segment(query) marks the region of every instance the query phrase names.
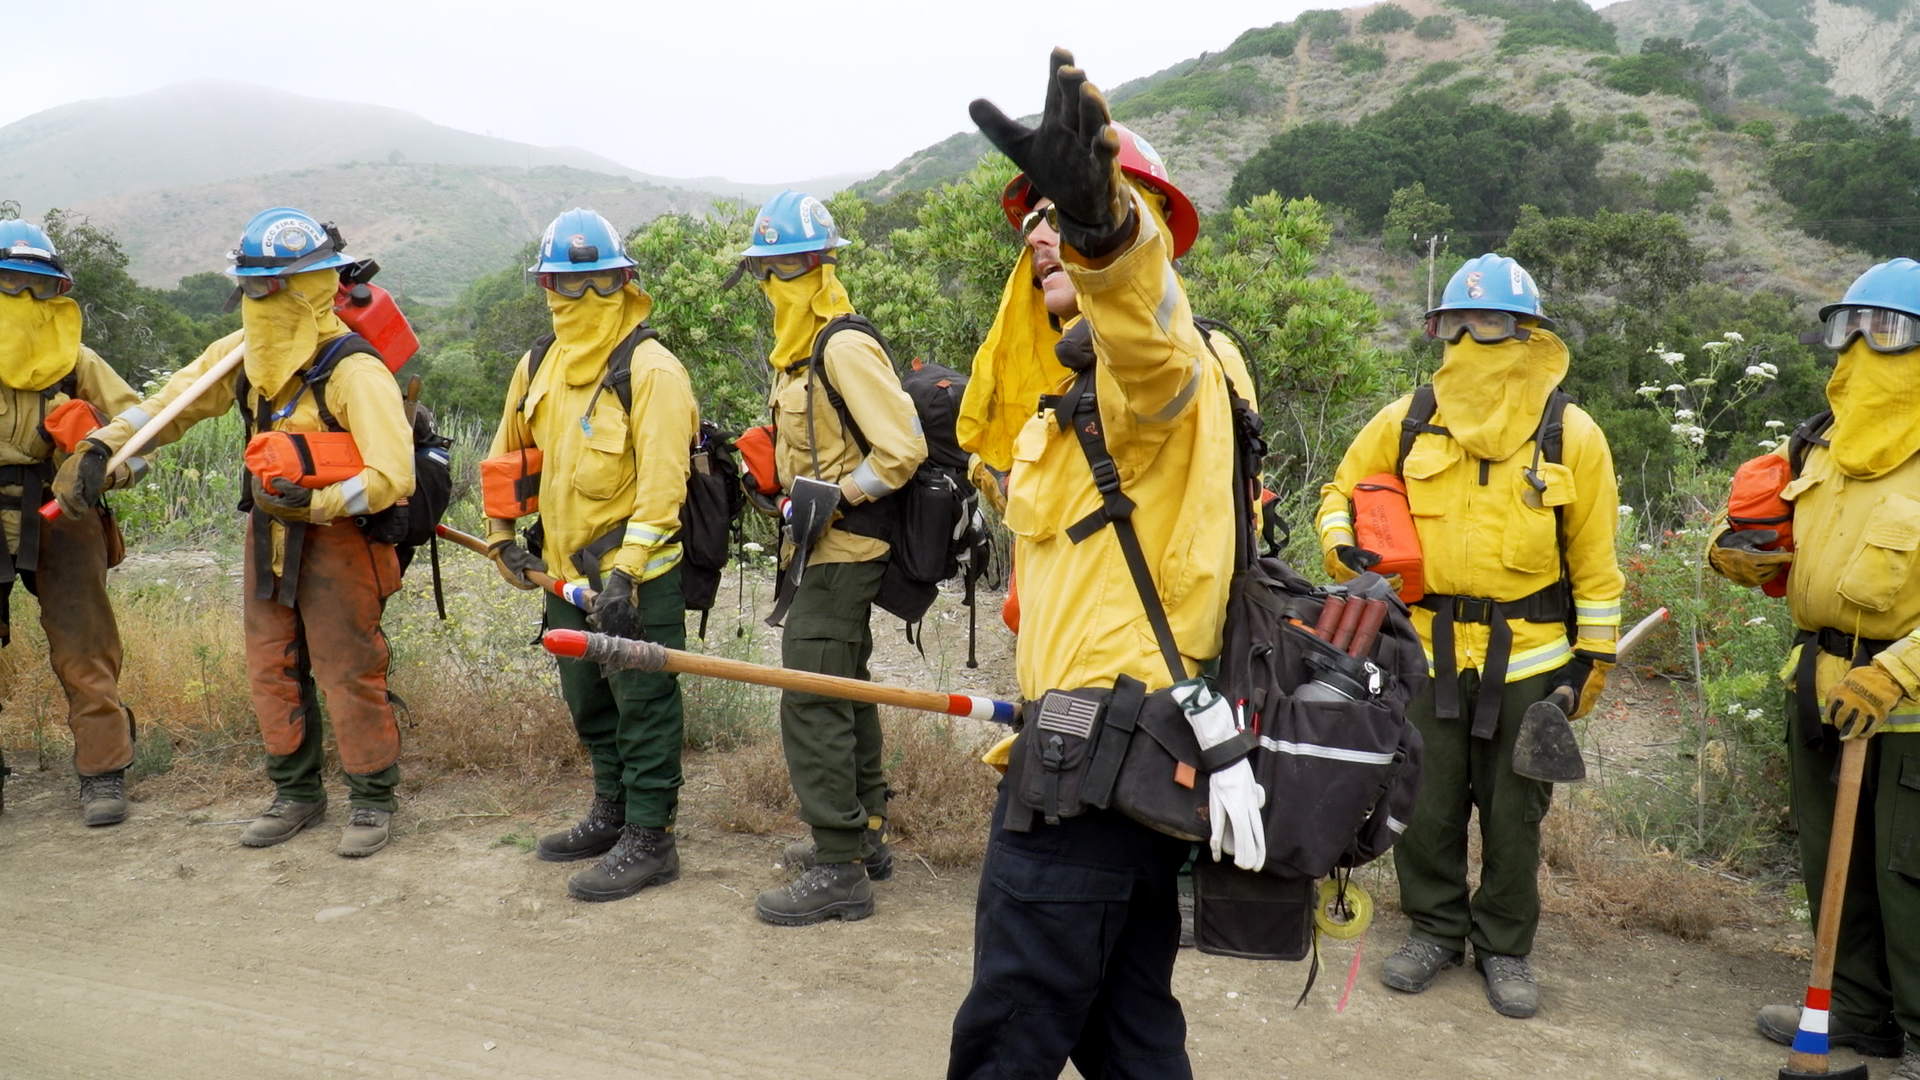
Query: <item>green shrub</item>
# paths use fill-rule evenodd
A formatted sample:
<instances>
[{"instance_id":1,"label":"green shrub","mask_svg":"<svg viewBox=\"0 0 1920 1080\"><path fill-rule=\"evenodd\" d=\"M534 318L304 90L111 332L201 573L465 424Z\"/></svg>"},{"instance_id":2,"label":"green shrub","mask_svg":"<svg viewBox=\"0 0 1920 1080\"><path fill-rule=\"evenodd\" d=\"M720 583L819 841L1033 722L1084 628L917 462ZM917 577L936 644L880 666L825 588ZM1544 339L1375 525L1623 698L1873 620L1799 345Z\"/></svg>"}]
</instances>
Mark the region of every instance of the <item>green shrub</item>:
<instances>
[{"instance_id":1,"label":"green shrub","mask_svg":"<svg viewBox=\"0 0 1920 1080\"><path fill-rule=\"evenodd\" d=\"M1300 31L1284 24L1276 24L1269 27L1248 30L1239 36L1220 56L1222 60L1231 61L1257 56L1269 56L1282 57L1292 55L1297 47Z\"/></svg>"},{"instance_id":2,"label":"green shrub","mask_svg":"<svg viewBox=\"0 0 1920 1080\"><path fill-rule=\"evenodd\" d=\"M1706 104L1719 98L1725 81L1724 70L1704 48L1684 44L1677 38L1645 40L1640 53L1619 59L1609 66L1602 81L1605 85L1622 92L1639 96L1662 93Z\"/></svg>"},{"instance_id":3,"label":"green shrub","mask_svg":"<svg viewBox=\"0 0 1920 1080\"><path fill-rule=\"evenodd\" d=\"M1619 117L1620 126L1629 129L1647 129L1650 125L1650 121L1646 114L1638 111L1632 111Z\"/></svg>"},{"instance_id":4,"label":"green shrub","mask_svg":"<svg viewBox=\"0 0 1920 1080\"><path fill-rule=\"evenodd\" d=\"M1721 225L1729 225L1732 221L1732 213L1724 203L1715 203L1708 208L1706 215L1709 220Z\"/></svg>"},{"instance_id":5,"label":"green shrub","mask_svg":"<svg viewBox=\"0 0 1920 1080\"><path fill-rule=\"evenodd\" d=\"M1313 10L1302 13L1293 24L1301 34L1306 34L1314 43L1325 44L1348 35L1348 26L1343 12L1336 10Z\"/></svg>"},{"instance_id":6,"label":"green shrub","mask_svg":"<svg viewBox=\"0 0 1920 1080\"><path fill-rule=\"evenodd\" d=\"M1436 85L1443 82L1462 71L1464 66L1460 61L1450 60L1443 60L1427 64L1407 85L1409 89L1430 85Z\"/></svg>"},{"instance_id":7,"label":"green shrub","mask_svg":"<svg viewBox=\"0 0 1920 1080\"><path fill-rule=\"evenodd\" d=\"M1432 41L1451 38L1455 32L1455 21L1451 16L1431 15L1420 19L1415 28L1415 36L1422 40Z\"/></svg>"},{"instance_id":8,"label":"green shrub","mask_svg":"<svg viewBox=\"0 0 1920 1080\"><path fill-rule=\"evenodd\" d=\"M1354 74L1379 71L1385 68L1387 60L1384 50L1351 42L1342 42L1335 47L1334 56L1349 74Z\"/></svg>"},{"instance_id":9,"label":"green shrub","mask_svg":"<svg viewBox=\"0 0 1920 1080\"><path fill-rule=\"evenodd\" d=\"M1114 106L1114 115L1125 122L1178 109L1200 116L1237 115L1257 110L1269 100L1272 90L1253 68L1242 64L1218 68L1206 68L1160 83Z\"/></svg>"},{"instance_id":10,"label":"green shrub","mask_svg":"<svg viewBox=\"0 0 1920 1080\"><path fill-rule=\"evenodd\" d=\"M1666 213L1684 213L1692 210L1701 194L1711 193L1714 189L1713 181L1703 171L1682 168L1673 170L1653 187L1653 197L1656 208Z\"/></svg>"},{"instance_id":11,"label":"green shrub","mask_svg":"<svg viewBox=\"0 0 1920 1080\"><path fill-rule=\"evenodd\" d=\"M1360 32L1368 34L1385 34L1398 32L1414 28L1418 22L1410 12L1396 4L1389 2L1381 4L1361 20L1359 24Z\"/></svg>"},{"instance_id":12,"label":"green shrub","mask_svg":"<svg viewBox=\"0 0 1920 1080\"><path fill-rule=\"evenodd\" d=\"M1450 6L1474 15L1498 17L1506 24L1498 50L1502 55L1556 46L1610 54L1617 49L1614 27L1582 0L1450 0Z\"/></svg>"},{"instance_id":13,"label":"green shrub","mask_svg":"<svg viewBox=\"0 0 1920 1080\"><path fill-rule=\"evenodd\" d=\"M1769 161L1767 177L1801 220L1830 223L1807 227L1808 232L1834 243L1861 249L1881 258L1912 252L1915 234L1911 222L1920 217L1920 193L1915 190L1913 178L1920 175L1920 142L1906 119L1888 116L1863 121L1841 113L1796 122L1789 136L1776 144Z\"/></svg>"}]
</instances>

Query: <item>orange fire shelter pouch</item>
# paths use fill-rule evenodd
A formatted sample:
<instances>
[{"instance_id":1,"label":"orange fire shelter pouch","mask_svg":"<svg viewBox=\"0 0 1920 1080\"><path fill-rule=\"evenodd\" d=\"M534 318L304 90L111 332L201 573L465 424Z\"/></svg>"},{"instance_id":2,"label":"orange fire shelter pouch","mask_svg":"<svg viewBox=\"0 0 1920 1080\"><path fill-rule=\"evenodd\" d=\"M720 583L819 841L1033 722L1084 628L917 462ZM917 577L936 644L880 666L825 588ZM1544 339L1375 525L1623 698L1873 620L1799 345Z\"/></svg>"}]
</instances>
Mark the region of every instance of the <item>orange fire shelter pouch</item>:
<instances>
[{"instance_id":1,"label":"orange fire shelter pouch","mask_svg":"<svg viewBox=\"0 0 1920 1080\"><path fill-rule=\"evenodd\" d=\"M285 479L301 487L317 490L358 476L366 467L349 432L296 433L279 431L257 433L248 443L243 458L246 469L266 485L274 478Z\"/></svg>"},{"instance_id":2,"label":"orange fire shelter pouch","mask_svg":"<svg viewBox=\"0 0 1920 1080\"><path fill-rule=\"evenodd\" d=\"M1763 550L1790 551L1794 549L1792 533L1793 507L1782 498L1782 493L1793 478L1792 464L1786 459L1771 453L1744 462L1734 474L1726 516L1729 526L1735 530L1772 530L1780 533L1777 541L1764 545ZM1764 594L1777 598L1785 595L1789 566L1761 587Z\"/></svg>"},{"instance_id":3,"label":"orange fire shelter pouch","mask_svg":"<svg viewBox=\"0 0 1920 1080\"><path fill-rule=\"evenodd\" d=\"M1424 564L1419 540L1411 513L1404 482L1394 473L1380 473L1365 478L1356 485L1353 496L1355 537L1358 546L1381 557L1372 570L1384 576L1398 575L1403 583L1398 595L1407 603L1415 603L1424 597Z\"/></svg>"},{"instance_id":4,"label":"orange fire shelter pouch","mask_svg":"<svg viewBox=\"0 0 1920 1080\"><path fill-rule=\"evenodd\" d=\"M774 453L774 431L771 425L761 425L746 429L735 441L749 480L761 494L771 496L780 492Z\"/></svg>"},{"instance_id":5,"label":"orange fire shelter pouch","mask_svg":"<svg viewBox=\"0 0 1920 1080\"><path fill-rule=\"evenodd\" d=\"M47 440L64 453L72 454L84 438L109 422L104 413L92 403L76 398L72 398L47 414L40 426Z\"/></svg>"},{"instance_id":6,"label":"orange fire shelter pouch","mask_svg":"<svg viewBox=\"0 0 1920 1080\"><path fill-rule=\"evenodd\" d=\"M484 514L490 519L513 520L536 513L539 507L538 496L543 459L543 452L537 446L504 453L484 460L479 465Z\"/></svg>"}]
</instances>

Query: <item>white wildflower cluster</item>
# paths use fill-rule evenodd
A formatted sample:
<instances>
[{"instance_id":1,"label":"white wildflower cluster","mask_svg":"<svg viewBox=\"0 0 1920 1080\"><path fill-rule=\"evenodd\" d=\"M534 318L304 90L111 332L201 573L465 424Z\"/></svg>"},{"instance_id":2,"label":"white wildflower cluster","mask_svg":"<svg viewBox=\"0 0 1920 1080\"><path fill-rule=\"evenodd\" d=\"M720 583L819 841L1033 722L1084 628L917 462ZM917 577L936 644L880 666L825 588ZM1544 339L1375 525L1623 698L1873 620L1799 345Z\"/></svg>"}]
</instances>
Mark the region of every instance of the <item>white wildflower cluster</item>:
<instances>
[{"instance_id":1,"label":"white wildflower cluster","mask_svg":"<svg viewBox=\"0 0 1920 1080\"><path fill-rule=\"evenodd\" d=\"M1651 399L1656 397L1663 392L1662 387L1655 385L1643 385L1636 390L1637 394L1646 398Z\"/></svg>"},{"instance_id":2,"label":"white wildflower cluster","mask_svg":"<svg viewBox=\"0 0 1920 1080\"><path fill-rule=\"evenodd\" d=\"M1777 365L1767 362L1761 362L1745 367L1744 372L1744 377L1765 381L1772 381L1777 377L1778 373Z\"/></svg>"},{"instance_id":3,"label":"white wildflower cluster","mask_svg":"<svg viewBox=\"0 0 1920 1080\"><path fill-rule=\"evenodd\" d=\"M1696 447L1704 446L1706 435L1705 429L1697 425L1686 423L1677 423L1670 426L1670 431L1676 436L1684 439Z\"/></svg>"},{"instance_id":4,"label":"white wildflower cluster","mask_svg":"<svg viewBox=\"0 0 1920 1080\"><path fill-rule=\"evenodd\" d=\"M1664 388L1665 392L1678 393L1684 392L1686 388L1683 384L1675 383L1669 385Z\"/></svg>"},{"instance_id":5,"label":"white wildflower cluster","mask_svg":"<svg viewBox=\"0 0 1920 1080\"><path fill-rule=\"evenodd\" d=\"M1729 343L1736 344L1744 342L1744 337L1736 331L1728 331L1723 334L1723 340Z\"/></svg>"},{"instance_id":6,"label":"white wildflower cluster","mask_svg":"<svg viewBox=\"0 0 1920 1080\"><path fill-rule=\"evenodd\" d=\"M1686 357L1684 353L1669 350L1663 341L1650 347L1645 351L1656 356L1670 367L1676 367L1685 361Z\"/></svg>"},{"instance_id":7,"label":"white wildflower cluster","mask_svg":"<svg viewBox=\"0 0 1920 1080\"><path fill-rule=\"evenodd\" d=\"M1695 413L1689 409L1676 409L1673 415L1675 419L1681 421L1692 421L1695 417Z\"/></svg>"},{"instance_id":8,"label":"white wildflower cluster","mask_svg":"<svg viewBox=\"0 0 1920 1080\"><path fill-rule=\"evenodd\" d=\"M1622 504L1618 506L1618 513L1623 518L1631 516L1634 512L1634 508L1626 504Z\"/></svg>"},{"instance_id":9,"label":"white wildflower cluster","mask_svg":"<svg viewBox=\"0 0 1920 1080\"><path fill-rule=\"evenodd\" d=\"M1775 419L1770 419L1765 422L1763 426L1770 430L1779 430L1786 426L1785 422Z\"/></svg>"}]
</instances>

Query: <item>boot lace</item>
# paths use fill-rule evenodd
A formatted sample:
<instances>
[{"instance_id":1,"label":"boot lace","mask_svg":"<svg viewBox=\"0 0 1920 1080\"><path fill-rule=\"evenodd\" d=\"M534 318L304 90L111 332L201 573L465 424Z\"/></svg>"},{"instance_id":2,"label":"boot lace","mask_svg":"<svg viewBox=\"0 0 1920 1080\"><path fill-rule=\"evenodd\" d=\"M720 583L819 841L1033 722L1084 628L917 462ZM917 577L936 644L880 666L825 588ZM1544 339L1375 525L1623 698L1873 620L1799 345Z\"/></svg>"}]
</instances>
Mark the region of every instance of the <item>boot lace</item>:
<instances>
[{"instance_id":1,"label":"boot lace","mask_svg":"<svg viewBox=\"0 0 1920 1080\"><path fill-rule=\"evenodd\" d=\"M348 822L348 827L378 827L381 823L380 816L382 811L369 807L353 807ZM276 807L280 804L276 803Z\"/></svg>"},{"instance_id":2,"label":"boot lace","mask_svg":"<svg viewBox=\"0 0 1920 1080\"><path fill-rule=\"evenodd\" d=\"M610 826L620 826L624 819L624 809L617 804L596 798L586 816L569 829L566 834L567 842L571 844L583 843L594 834L602 832Z\"/></svg>"},{"instance_id":3,"label":"boot lace","mask_svg":"<svg viewBox=\"0 0 1920 1080\"><path fill-rule=\"evenodd\" d=\"M124 799L124 777L119 774L80 777L80 795L82 802L90 802L100 799Z\"/></svg>"},{"instance_id":4,"label":"boot lace","mask_svg":"<svg viewBox=\"0 0 1920 1080\"><path fill-rule=\"evenodd\" d=\"M1535 985L1536 980L1526 960L1520 957L1489 955L1483 959L1484 973L1489 982L1517 981Z\"/></svg>"}]
</instances>

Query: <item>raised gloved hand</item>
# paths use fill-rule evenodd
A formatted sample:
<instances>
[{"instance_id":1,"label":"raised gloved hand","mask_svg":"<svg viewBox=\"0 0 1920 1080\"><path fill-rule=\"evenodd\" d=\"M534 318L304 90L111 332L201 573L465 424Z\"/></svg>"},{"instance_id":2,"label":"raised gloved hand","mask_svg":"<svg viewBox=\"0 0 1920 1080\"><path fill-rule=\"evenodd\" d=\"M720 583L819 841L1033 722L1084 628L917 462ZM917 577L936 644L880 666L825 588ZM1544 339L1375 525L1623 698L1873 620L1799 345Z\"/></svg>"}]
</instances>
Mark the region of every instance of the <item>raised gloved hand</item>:
<instances>
[{"instance_id":1,"label":"raised gloved hand","mask_svg":"<svg viewBox=\"0 0 1920 1080\"><path fill-rule=\"evenodd\" d=\"M1893 709L1905 695L1904 688L1889 674L1875 663L1851 669L1830 692L1826 707L1826 718L1837 730L1842 740L1871 737L1885 726Z\"/></svg>"},{"instance_id":2,"label":"raised gloved hand","mask_svg":"<svg viewBox=\"0 0 1920 1080\"><path fill-rule=\"evenodd\" d=\"M1026 174L1034 190L1052 201L1057 210L1063 241L1085 256L1098 257L1113 252L1132 235L1134 226L1128 190L1118 166L1119 136L1112 129L1107 102L1074 63L1072 53L1058 47L1051 53L1045 102L1039 125L1030 131L987 100L977 99L969 105L970 114L985 136Z\"/></svg>"},{"instance_id":3,"label":"raised gloved hand","mask_svg":"<svg viewBox=\"0 0 1920 1080\"><path fill-rule=\"evenodd\" d=\"M1263 868L1267 852L1264 824L1260 810L1266 802L1265 790L1254 778L1248 758L1243 754L1231 764L1208 772L1209 792L1210 849L1216 863L1224 853L1233 855L1235 866L1253 872ZM1231 705L1198 678L1176 684L1171 690L1176 702L1180 704L1203 752L1248 737L1239 730Z\"/></svg>"},{"instance_id":4,"label":"raised gloved hand","mask_svg":"<svg viewBox=\"0 0 1920 1080\"><path fill-rule=\"evenodd\" d=\"M309 509L313 491L292 483L283 477L274 477L267 485L263 485L259 478L249 474L254 504L269 516L288 523L309 521Z\"/></svg>"},{"instance_id":5,"label":"raised gloved hand","mask_svg":"<svg viewBox=\"0 0 1920 1080\"><path fill-rule=\"evenodd\" d=\"M93 509L106 487L106 464L112 454L105 443L89 438L82 440L62 465L53 481L52 490L64 517L76 519Z\"/></svg>"},{"instance_id":6,"label":"raised gloved hand","mask_svg":"<svg viewBox=\"0 0 1920 1080\"><path fill-rule=\"evenodd\" d=\"M1367 549L1354 545L1337 545L1326 552L1324 559L1327 572L1336 583L1344 583L1371 569L1381 561L1381 556Z\"/></svg>"},{"instance_id":7,"label":"raised gloved hand","mask_svg":"<svg viewBox=\"0 0 1920 1080\"><path fill-rule=\"evenodd\" d=\"M1608 655L1576 649L1570 662L1557 670L1550 682L1550 692L1563 689L1567 690L1574 705L1568 710L1569 719L1576 719L1586 715L1591 711L1604 688L1607 676L1614 665L1614 658Z\"/></svg>"},{"instance_id":8,"label":"raised gloved hand","mask_svg":"<svg viewBox=\"0 0 1920 1080\"><path fill-rule=\"evenodd\" d=\"M1773 579L1793 560L1793 552L1760 550L1766 545L1779 540L1779 533L1773 530L1741 530L1729 529L1718 536L1708 550L1709 564L1717 573L1740 586L1757 587Z\"/></svg>"},{"instance_id":9,"label":"raised gloved hand","mask_svg":"<svg viewBox=\"0 0 1920 1080\"><path fill-rule=\"evenodd\" d=\"M625 571L616 569L610 573L605 587L599 592L594 611L588 618L594 628L609 635L636 640L645 640L643 625L637 605L637 583Z\"/></svg>"},{"instance_id":10,"label":"raised gloved hand","mask_svg":"<svg viewBox=\"0 0 1920 1080\"><path fill-rule=\"evenodd\" d=\"M489 544L487 553L507 582L518 588L531 590L539 587L525 576L528 570L544 570L543 562L531 554L509 534L506 538L492 540Z\"/></svg>"}]
</instances>

